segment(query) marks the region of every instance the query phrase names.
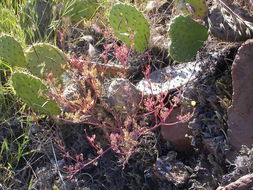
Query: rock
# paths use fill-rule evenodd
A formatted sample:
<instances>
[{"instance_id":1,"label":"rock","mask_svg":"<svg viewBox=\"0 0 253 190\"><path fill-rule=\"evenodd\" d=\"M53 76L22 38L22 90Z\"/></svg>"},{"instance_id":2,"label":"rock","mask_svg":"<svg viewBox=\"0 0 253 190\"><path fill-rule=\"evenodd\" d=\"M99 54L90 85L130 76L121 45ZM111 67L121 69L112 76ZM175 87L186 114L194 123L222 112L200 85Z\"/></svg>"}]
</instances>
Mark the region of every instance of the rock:
<instances>
[{"instance_id":1,"label":"rock","mask_svg":"<svg viewBox=\"0 0 253 190\"><path fill-rule=\"evenodd\" d=\"M76 82L73 78L72 74L70 73L65 73L62 75L63 85L64 88L63 89L62 95L66 100L71 101L77 100L77 99L81 97L80 94L81 96L81 91Z\"/></svg>"},{"instance_id":2,"label":"rock","mask_svg":"<svg viewBox=\"0 0 253 190\"><path fill-rule=\"evenodd\" d=\"M235 41L242 41L251 38L253 35L253 18L244 10L240 7L236 5L231 3L231 1L223 0L219 0L217 5L213 6L210 12L208 19L210 31L214 36L222 40L234 42Z\"/></svg>"},{"instance_id":3,"label":"rock","mask_svg":"<svg viewBox=\"0 0 253 190\"><path fill-rule=\"evenodd\" d=\"M137 89L143 93L145 95L156 95L162 93L168 92L179 88L185 85L189 82L192 81L197 78L197 77L201 71L200 62L190 62L186 63L182 63L174 66L169 66L164 68L160 70L155 71L150 74L147 79L144 79L140 81L137 85Z\"/></svg>"},{"instance_id":4,"label":"rock","mask_svg":"<svg viewBox=\"0 0 253 190\"><path fill-rule=\"evenodd\" d=\"M89 42L88 54L90 58L91 56L91 58L95 56L96 54L96 50L94 46L90 43Z\"/></svg>"},{"instance_id":5,"label":"rock","mask_svg":"<svg viewBox=\"0 0 253 190\"><path fill-rule=\"evenodd\" d=\"M127 79L120 78L116 78L110 83L106 93L107 98L107 102L112 109L116 112L120 112L122 114L132 115L137 112L136 111L138 106L141 101L141 97L142 97L140 93L132 83Z\"/></svg>"},{"instance_id":6,"label":"rock","mask_svg":"<svg viewBox=\"0 0 253 190\"><path fill-rule=\"evenodd\" d=\"M190 177L190 175L186 167L183 162L176 160L176 152L171 151L168 155L162 157L157 159L156 163L154 165L153 170L155 175L162 180L166 181L171 182L175 185L180 187L186 183Z\"/></svg>"},{"instance_id":7,"label":"rock","mask_svg":"<svg viewBox=\"0 0 253 190\"><path fill-rule=\"evenodd\" d=\"M243 145L251 146L253 143L253 136L252 132L253 128L253 100L252 96L253 92L253 39L247 41L240 47L233 63L232 69L233 91L232 106L228 110L228 127L229 125L228 135L231 144L234 148L239 149Z\"/></svg>"},{"instance_id":8,"label":"rock","mask_svg":"<svg viewBox=\"0 0 253 190\"><path fill-rule=\"evenodd\" d=\"M203 137L202 142L204 150L206 150L209 154L216 155L217 155L217 151L219 147L224 140L223 136L216 136L218 137L204 138Z\"/></svg>"},{"instance_id":9,"label":"rock","mask_svg":"<svg viewBox=\"0 0 253 190\"><path fill-rule=\"evenodd\" d=\"M248 190L252 189L253 185L253 174L249 174L247 175L246 175L240 178L234 182L233 182L228 185L224 187L220 187L215 190Z\"/></svg>"},{"instance_id":10,"label":"rock","mask_svg":"<svg viewBox=\"0 0 253 190\"><path fill-rule=\"evenodd\" d=\"M166 0L154 1L156 0L150 0L149 2L148 0L145 11L151 12L149 11L155 11L155 10L160 8L162 5L166 3Z\"/></svg>"},{"instance_id":11,"label":"rock","mask_svg":"<svg viewBox=\"0 0 253 190\"><path fill-rule=\"evenodd\" d=\"M92 35L85 35L81 37L80 40L81 41L86 41L90 43L95 41Z\"/></svg>"},{"instance_id":12,"label":"rock","mask_svg":"<svg viewBox=\"0 0 253 190\"><path fill-rule=\"evenodd\" d=\"M222 176L222 178L220 181L220 186L224 187L236 181L243 176L253 173L253 148L249 148L244 145L243 145L239 152L237 150L236 152L236 156L231 160L231 164L229 164L233 166L233 169L228 171L230 171L230 172ZM227 154L226 157L228 157Z\"/></svg>"},{"instance_id":13,"label":"rock","mask_svg":"<svg viewBox=\"0 0 253 190\"><path fill-rule=\"evenodd\" d=\"M161 126L161 134L164 139L170 142L171 142L175 149L175 150L182 151L187 151L192 150L190 138L186 137L187 134L191 134L191 129L188 128L188 123L186 122L187 123L182 123L170 126ZM183 115L186 114L182 112L182 105L181 107L175 108L174 109L166 121L166 123L173 123L178 121L179 120L178 117Z\"/></svg>"}]
</instances>

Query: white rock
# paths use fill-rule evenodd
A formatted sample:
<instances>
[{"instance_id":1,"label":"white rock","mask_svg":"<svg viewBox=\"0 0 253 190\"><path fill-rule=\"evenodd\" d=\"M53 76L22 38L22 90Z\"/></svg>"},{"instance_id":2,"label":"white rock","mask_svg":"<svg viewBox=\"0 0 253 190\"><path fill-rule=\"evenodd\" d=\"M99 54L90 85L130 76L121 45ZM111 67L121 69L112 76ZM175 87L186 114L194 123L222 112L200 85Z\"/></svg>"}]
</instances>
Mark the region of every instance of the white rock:
<instances>
[{"instance_id":1,"label":"white rock","mask_svg":"<svg viewBox=\"0 0 253 190\"><path fill-rule=\"evenodd\" d=\"M189 82L194 80L198 76L201 71L200 63L198 62L189 62L187 63L183 63L173 66L169 66L160 70L155 71L151 73L149 77L140 81L137 85L137 89L143 93L145 95L155 95L171 91L181 87L185 85Z\"/></svg>"}]
</instances>

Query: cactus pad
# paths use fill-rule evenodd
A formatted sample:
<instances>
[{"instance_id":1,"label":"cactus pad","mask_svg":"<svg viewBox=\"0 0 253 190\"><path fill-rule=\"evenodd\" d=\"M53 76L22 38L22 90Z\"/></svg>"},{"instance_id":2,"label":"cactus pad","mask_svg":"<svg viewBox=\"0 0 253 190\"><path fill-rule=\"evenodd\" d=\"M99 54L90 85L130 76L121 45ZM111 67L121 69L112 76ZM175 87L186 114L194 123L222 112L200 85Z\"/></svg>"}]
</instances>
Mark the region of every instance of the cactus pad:
<instances>
[{"instance_id":1,"label":"cactus pad","mask_svg":"<svg viewBox=\"0 0 253 190\"><path fill-rule=\"evenodd\" d=\"M135 7L125 4L120 3L122 4L117 4L113 6L110 12L109 19L110 26L111 26L116 36L125 43L130 46L133 45L133 49L137 51L138 52L143 52L148 48L148 44L150 36L150 32L149 25L147 21L141 12L138 11Z\"/></svg>"},{"instance_id":2,"label":"cactus pad","mask_svg":"<svg viewBox=\"0 0 253 190\"><path fill-rule=\"evenodd\" d=\"M27 67L31 73L40 78L46 78L50 72L51 73L52 73L55 78L58 78L64 72L63 68L67 63L67 59L65 55L61 50L54 46L46 43L41 43L33 45L26 51L26 59L28 63Z\"/></svg>"},{"instance_id":3,"label":"cactus pad","mask_svg":"<svg viewBox=\"0 0 253 190\"><path fill-rule=\"evenodd\" d=\"M46 87L41 81L41 80L27 73L25 73L17 72L12 75L11 81L12 79L12 84L17 95L21 97L21 99L31 107L34 111L39 111L37 112L53 115L57 115L61 113L61 111L57 105L55 101L48 100L48 99L42 96L43 95L48 92L47 91Z\"/></svg>"},{"instance_id":4,"label":"cactus pad","mask_svg":"<svg viewBox=\"0 0 253 190\"><path fill-rule=\"evenodd\" d=\"M175 61L182 62L186 62L191 61L191 59L195 56L197 52L202 46L205 40L207 40L208 36L208 29L196 22L190 18L189 17L180 15L180 16L175 17L170 25L168 33L171 40L171 42L169 50L171 56Z\"/></svg>"},{"instance_id":5,"label":"cactus pad","mask_svg":"<svg viewBox=\"0 0 253 190\"><path fill-rule=\"evenodd\" d=\"M176 0L177 5L184 13L189 14L192 18L199 19L203 19L206 15L208 11L208 8L206 4L206 0Z\"/></svg>"},{"instance_id":6,"label":"cactus pad","mask_svg":"<svg viewBox=\"0 0 253 190\"><path fill-rule=\"evenodd\" d=\"M0 37L0 60L6 64L12 67L16 66L21 67L26 67L27 63L25 59L24 53L22 48L20 44L12 37L8 35L3 35L1 36Z\"/></svg>"},{"instance_id":7,"label":"cactus pad","mask_svg":"<svg viewBox=\"0 0 253 190\"><path fill-rule=\"evenodd\" d=\"M89 0L85 1L79 0L74 0L76 1L72 1L67 9L67 16L70 16L72 22L78 22L82 20L83 19L87 19L87 20L91 19L94 14L96 11L98 7L98 4L96 0ZM68 4L64 5L67 6L67 5Z\"/></svg>"}]
</instances>

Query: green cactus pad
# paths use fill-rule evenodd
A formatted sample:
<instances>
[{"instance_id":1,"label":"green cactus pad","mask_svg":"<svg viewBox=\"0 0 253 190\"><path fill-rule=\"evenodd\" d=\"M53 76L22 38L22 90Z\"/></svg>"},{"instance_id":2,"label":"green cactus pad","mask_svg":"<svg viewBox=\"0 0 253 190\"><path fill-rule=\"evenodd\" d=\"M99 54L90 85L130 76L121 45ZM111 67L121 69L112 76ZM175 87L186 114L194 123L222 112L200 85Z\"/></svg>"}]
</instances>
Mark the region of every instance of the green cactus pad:
<instances>
[{"instance_id":1,"label":"green cactus pad","mask_svg":"<svg viewBox=\"0 0 253 190\"><path fill-rule=\"evenodd\" d=\"M195 56L197 52L202 46L205 40L207 40L208 36L208 32L207 28L196 22L190 18L189 17L180 15L180 16L175 17L170 25L168 33L171 40L170 48L169 49L170 55L175 61L182 62L186 62L191 61L191 59Z\"/></svg>"},{"instance_id":2,"label":"green cactus pad","mask_svg":"<svg viewBox=\"0 0 253 190\"><path fill-rule=\"evenodd\" d=\"M45 78L47 77L49 73L52 73L55 78L59 78L64 71L63 67L67 64L67 60L66 56L61 50L54 46L50 44L44 43L41 43L33 45L25 52L27 63L28 61L28 65L27 67L31 73L40 78Z\"/></svg>"},{"instance_id":3,"label":"green cactus pad","mask_svg":"<svg viewBox=\"0 0 253 190\"><path fill-rule=\"evenodd\" d=\"M184 13L189 14L192 18L199 19L203 19L206 15L208 11L208 8L206 4L206 0L176 0L177 7L179 7Z\"/></svg>"},{"instance_id":4,"label":"green cactus pad","mask_svg":"<svg viewBox=\"0 0 253 190\"><path fill-rule=\"evenodd\" d=\"M150 31L148 22L145 18L142 13L138 11L135 7L125 4L117 4L112 7L112 8L110 12L109 19L110 26L111 26L116 36L125 43L129 46L134 45L133 49L141 53L145 51L148 47L149 40L150 36Z\"/></svg>"},{"instance_id":5,"label":"green cactus pad","mask_svg":"<svg viewBox=\"0 0 253 190\"><path fill-rule=\"evenodd\" d=\"M8 35L4 35L0 36L0 61L1 61L8 65L12 67L16 66L21 67L26 67L27 63L25 59L24 53L22 48L20 44L12 37Z\"/></svg>"},{"instance_id":6,"label":"green cactus pad","mask_svg":"<svg viewBox=\"0 0 253 190\"><path fill-rule=\"evenodd\" d=\"M89 0L85 1L81 0L76 0L72 1L67 1L67 3L65 3L65 6L68 6L67 11L66 10L67 14L66 16L70 16L72 22L78 22L84 19L88 20L92 18L92 17L95 13L97 9L99 4L98 4L96 0Z\"/></svg>"},{"instance_id":7,"label":"green cactus pad","mask_svg":"<svg viewBox=\"0 0 253 190\"><path fill-rule=\"evenodd\" d=\"M27 73L15 72L17 73L13 73L12 78L11 77L12 84L17 95L21 97L21 99L31 107L34 111L39 111L37 112L52 115L59 115L61 112L60 108L57 105L55 101L53 101L49 100L42 96L48 92L45 85L41 82L41 80Z\"/></svg>"}]
</instances>

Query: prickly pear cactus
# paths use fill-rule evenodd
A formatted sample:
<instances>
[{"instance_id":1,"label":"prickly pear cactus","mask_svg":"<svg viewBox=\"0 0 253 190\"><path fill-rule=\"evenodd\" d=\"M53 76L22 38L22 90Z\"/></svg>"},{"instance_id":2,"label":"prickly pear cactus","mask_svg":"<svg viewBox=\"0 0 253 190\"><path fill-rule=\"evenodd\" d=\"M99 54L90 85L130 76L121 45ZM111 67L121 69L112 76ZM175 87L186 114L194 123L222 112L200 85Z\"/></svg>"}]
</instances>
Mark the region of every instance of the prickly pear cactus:
<instances>
[{"instance_id":1,"label":"prickly pear cactus","mask_svg":"<svg viewBox=\"0 0 253 190\"><path fill-rule=\"evenodd\" d=\"M21 67L26 67L27 63L25 59L24 53L22 48L20 44L12 37L8 35L1 35L0 38L0 61L12 67L16 66Z\"/></svg>"},{"instance_id":2,"label":"prickly pear cactus","mask_svg":"<svg viewBox=\"0 0 253 190\"><path fill-rule=\"evenodd\" d=\"M66 56L61 50L54 46L50 44L44 43L37 43L39 44L32 45L25 53L28 64L27 67L31 73L40 78L46 78L50 72L51 73L52 73L55 78L59 78L64 71L63 68L67 63L67 59Z\"/></svg>"},{"instance_id":3,"label":"prickly pear cactus","mask_svg":"<svg viewBox=\"0 0 253 190\"><path fill-rule=\"evenodd\" d=\"M149 25L147 21L141 12L139 12L135 7L125 4L121 3L113 6L110 12L109 19L110 26L111 26L116 36L125 43L130 46L134 45L133 46L133 49L137 51L138 52L143 52L148 48L148 44L150 36L150 32Z\"/></svg>"},{"instance_id":4,"label":"prickly pear cactus","mask_svg":"<svg viewBox=\"0 0 253 190\"><path fill-rule=\"evenodd\" d=\"M202 46L205 40L207 40L208 36L208 32L207 28L196 22L189 17L180 15L180 16L175 17L170 25L168 33L171 40L171 43L169 49L170 56L176 61L181 62L186 62L191 61L191 59L195 56L197 52Z\"/></svg>"},{"instance_id":5,"label":"prickly pear cactus","mask_svg":"<svg viewBox=\"0 0 253 190\"><path fill-rule=\"evenodd\" d=\"M41 81L41 80L27 73L16 72L15 74L14 72L11 78L12 84L17 95L21 97L21 99L31 107L34 111L38 111L38 112L47 114L52 115L57 115L61 113L60 109L57 105L55 101L48 100L47 98L43 97L43 95L47 93L47 91L46 87Z\"/></svg>"},{"instance_id":6,"label":"prickly pear cactus","mask_svg":"<svg viewBox=\"0 0 253 190\"><path fill-rule=\"evenodd\" d=\"M85 0L87 1L79 0L76 0L72 1L66 1L65 6L66 8L67 6L67 15L65 16L70 16L72 22L78 22L84 19L88 20L92 18L92 17L95 13L97 9L99 4L98 4L96 0Z\"/></svg>"},{"instance_id":7,"label":"prickly pear cactus","mask_svg":"<svg viewBox=\"0 0 253 190\"><path fill-rule=\"evenodd\" d=\"M178 8L182 10L184 13L188 14L193 18L198 19L202 19L207 15L208 9L207 5L206 4L206 0L175 0L176 3Z\"/></svg>"}]
</instances>

